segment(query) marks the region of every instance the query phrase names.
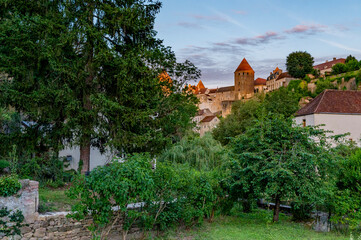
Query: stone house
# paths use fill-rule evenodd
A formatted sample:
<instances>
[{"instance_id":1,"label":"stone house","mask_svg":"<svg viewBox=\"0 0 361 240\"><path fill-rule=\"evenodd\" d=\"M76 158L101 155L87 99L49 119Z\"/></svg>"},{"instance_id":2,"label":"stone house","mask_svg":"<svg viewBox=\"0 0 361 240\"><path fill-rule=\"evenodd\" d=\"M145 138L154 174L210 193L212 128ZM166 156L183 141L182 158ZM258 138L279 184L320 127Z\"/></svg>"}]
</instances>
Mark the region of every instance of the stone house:
<instances>
[{"instance_id":1,"label":"stone house","mask_svg":"<svg viewBox=\"0 0 361 240\"><path fill-rule=\"evenodd\" d=\"M262 78L257 78L254 83L254 92L257 93L261 93L266 92L267 88L267 80Z\"/></svg>"},{"instance_id":2,"label":"stone house","mask_svg":"<svg viewBox=\"0 0 361 240\"><path fill-rule=\"evenodd\" d=\"M338 58L340 59L333 58L333 60L331 61L326 60L326 62L313 66L314 69L319 70L321 75L326 75L324 74L328 73L332 72L332 66L333 66L338 63L345 63L345 59L343 58Z\"/></svg>"},{"instance_id":3,"label":"stone house","mask_svg":"<svg viewBox=\"0 0 361 240\"><path fill-rule=\"evenodd\" d=\"M214 115L212 116L207 116L203 118L200 122L199 127L199 132L201 137L204 136L205 133L211 130L217 126L217 125L220 121L218 117Z\"/></svg>"},{"instance_id":4,"label":"stone house","mask_svg":"<svg viewBox=\"0 0 361 240\"><path fill-rule=\"evenodd\" d=\"M361 139L361 91L346 90L348 91L332 90L329 89L324 91L298 111L296 114L295 123L304 126L316 126L324 123L323 129L333 131L332 135L349 133L350 135L346 137L361 146L360 137Z\"/></svg>"},{"instance_id":5,"label":"stone house","mask_svg":"<svg viewBox=\"0 0 361 240\"><path fill-rule=\"evenodd\" d=\"M274 71L270 73L270 75L267 79L267 83L266 81L267 87L267 92L270 92L278 89L281 87L287 87L290 81L297 79L290 76L288 72L284 72L280 69L277 67Z\"/></svg>"}]
</instances>

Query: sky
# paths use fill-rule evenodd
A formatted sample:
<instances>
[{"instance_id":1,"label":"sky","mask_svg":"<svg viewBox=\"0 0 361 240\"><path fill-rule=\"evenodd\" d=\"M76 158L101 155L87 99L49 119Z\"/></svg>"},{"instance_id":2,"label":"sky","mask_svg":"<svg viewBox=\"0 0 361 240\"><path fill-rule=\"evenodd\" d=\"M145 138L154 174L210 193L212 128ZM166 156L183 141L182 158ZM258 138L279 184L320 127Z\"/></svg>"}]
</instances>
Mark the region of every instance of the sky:
<instances>
[{"instance_id":1,"label":"sky","mask_svg":"<svg viewBox=\"0 0 361 240\"><path fill-rule=\"evenodd\" d=\"M178 61L191 60L202 72L201 81L209 88L234 85L233 75L240 62L245 57L255 72L255 77L267 78L270 72L277 67L286 70L285 64L288 54L295 51L306 51L314 57L315 64L330 60L334 57L346 57L350 54L361 60L361 0L222 0L162 0L162 8L156 19L155 29L158 33L157 37L164 40L164 45L171 47L176 54Z\"/></svg>"}]
</instances>

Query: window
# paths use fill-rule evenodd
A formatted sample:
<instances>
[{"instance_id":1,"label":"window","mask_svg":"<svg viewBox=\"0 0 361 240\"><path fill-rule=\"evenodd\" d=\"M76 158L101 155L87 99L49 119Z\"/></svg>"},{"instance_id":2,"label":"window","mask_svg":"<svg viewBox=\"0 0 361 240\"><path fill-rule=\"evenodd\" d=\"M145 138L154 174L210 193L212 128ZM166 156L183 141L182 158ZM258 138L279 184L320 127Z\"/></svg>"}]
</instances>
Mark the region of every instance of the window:
<instances>
[{"instance_id":1,"label":"window","mask_svg":"<svg viewBox=\"0 0 361 240\"><path fill-rule=\"evenodd\" d=\"M303 119L303 127L306 127L306 119Z\"/></svg>"}]
</instances>

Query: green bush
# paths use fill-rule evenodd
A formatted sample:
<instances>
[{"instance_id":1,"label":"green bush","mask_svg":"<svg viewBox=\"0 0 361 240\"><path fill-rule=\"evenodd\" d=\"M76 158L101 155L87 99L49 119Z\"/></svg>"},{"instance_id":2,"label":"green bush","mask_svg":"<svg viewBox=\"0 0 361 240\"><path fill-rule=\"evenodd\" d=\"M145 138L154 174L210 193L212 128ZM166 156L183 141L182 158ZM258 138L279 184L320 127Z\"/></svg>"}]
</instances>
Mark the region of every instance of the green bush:
<instances>
[{"instance_id":1,"label":"green bush","mask_svg":"<svg viewBox=\"0 0 361 240\"><path fill-rule=\"evenodd\" d=\"M66 172L64 169L64 164L63 159L52 156L46 156L42 157L37 157L25 159L19 159L18 165L17 170L18 168L18 174L21 178L25 178L34 180L39 181L41 185L43 185L56 188L64 186L64 182L70 182L73 177L74 173L72 172Z\"/></svg>"},{"instance_id":2,"label":"green bush","mask_svg":"<svg viewBox=\"0 0 361 240\"><path fill-rule=\"evenodd\" d=\"M1 174L2 170L10 166L9 162L5 160L0 160L0 172Z\"/></svg>"},{"instance_id":3,"label":"green bush","mask_svg":"<svg viewBox=\"0 0 361 240\"><path fill-rule=\"evenodd\" d=\"M358 61L356 60L350 60L350 61L346 63L347 72L348 71L355 71L359 69L360 69L360 65Z\"/></svg>"},{"instance_id":4,"label":"green bush","mask_svg":"<svg viewBox=\"0 0 361 240\"><path fill-rule=\"evenodd\" d=\"M361 203L361 149L358 149L353 153L349 156L347 156L340 162L338 174L337 184L337 188L332 198L332 213L333 211L332 219L335 223L339 223L344 224L348 226L352 229L359 228L361 227L361 213L360 209Z\"/></svg>"},{"instance_id":5,"label":"green bush","mask_svg":"<svg viewBox=\"0 0 361 240\"><path fill-rule=\"evenodd\" d=\"M22 187L17 176L15 175L11 175L9 176L4 176L0 177L0 196L5 197L11 196L17 193L21 188Z\"/></svg>"},{"instance_id":6,"label":"green bush","mask_svg":"<svg viewBox=\"0 0 361 240\"><path fill-rule=\"evenodd\" d=\"M342 63L338 63L333 66L332 67L332 74L335 74L333 75L344 73L348 71L348 69L346 65Z\"/></svg>"}]
</instances>

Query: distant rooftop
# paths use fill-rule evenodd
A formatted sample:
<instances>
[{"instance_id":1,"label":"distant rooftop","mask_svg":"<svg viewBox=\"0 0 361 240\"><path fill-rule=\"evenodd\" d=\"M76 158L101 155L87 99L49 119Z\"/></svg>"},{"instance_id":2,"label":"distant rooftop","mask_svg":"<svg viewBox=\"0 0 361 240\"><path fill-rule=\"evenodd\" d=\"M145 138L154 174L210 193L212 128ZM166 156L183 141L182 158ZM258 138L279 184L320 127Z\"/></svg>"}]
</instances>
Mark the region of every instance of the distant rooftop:
<instances>
[{"instance_id":1,"label":"distant rooftop","mask_svg":"<svg viewBox=\"0 0 361 240\"><path fill-rule=\"evenodd\" d=\"M332 68L332 66L338 63L345 63L345 59L343 58L338 58L340 59L333 58L333 60L331 61L327 61L324 63L316 65L312 68L320 70L328 69Z\"/></svg>"}]
</instances>

